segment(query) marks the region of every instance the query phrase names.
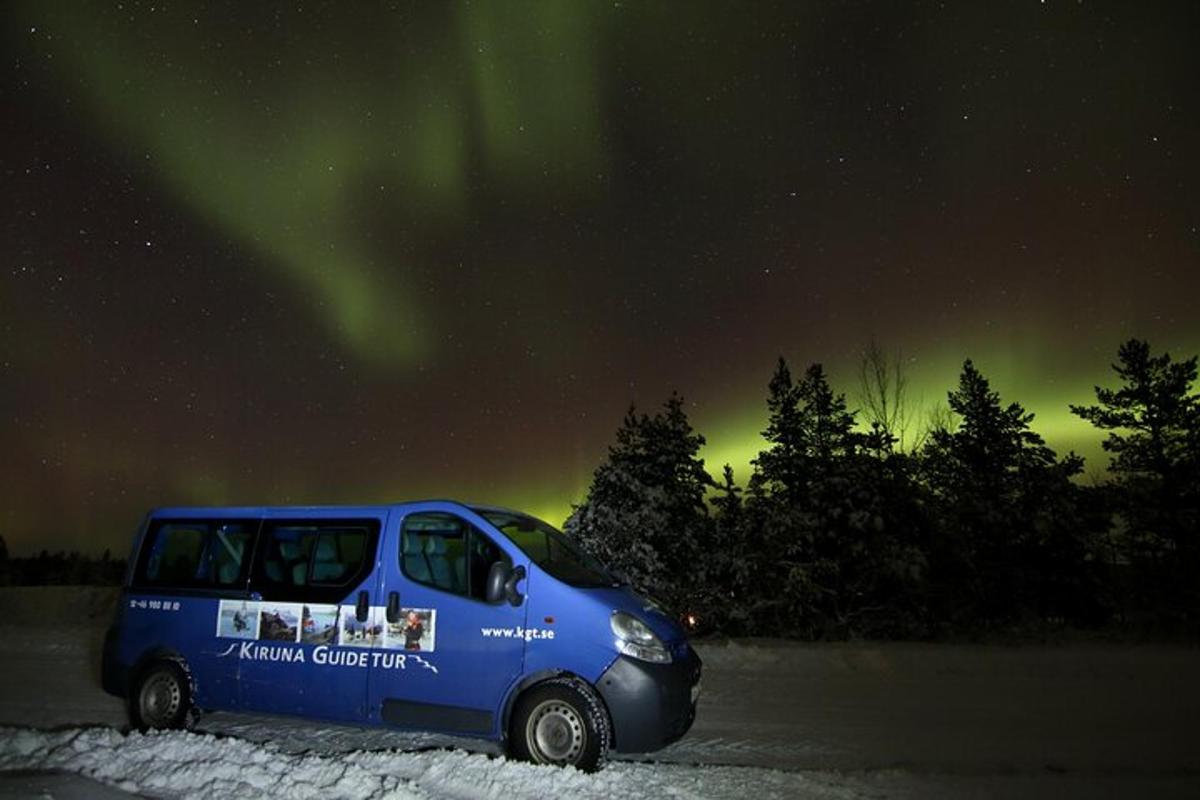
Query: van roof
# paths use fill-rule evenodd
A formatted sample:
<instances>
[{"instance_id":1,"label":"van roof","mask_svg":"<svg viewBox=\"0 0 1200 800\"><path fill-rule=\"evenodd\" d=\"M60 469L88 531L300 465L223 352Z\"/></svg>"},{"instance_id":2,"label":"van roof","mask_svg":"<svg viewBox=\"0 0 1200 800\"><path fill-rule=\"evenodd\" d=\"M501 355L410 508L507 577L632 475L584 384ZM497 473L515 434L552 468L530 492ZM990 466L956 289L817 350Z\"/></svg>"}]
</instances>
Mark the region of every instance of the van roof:
<instances>
[{"instance_id":1,"label":"van roof","mask_svg":"<svg viewBox=\"0 0 1200 800\"><path fill-rule=\"evenodd\" d=\"M382 504L356 505L275 505L253 506L167 506L154 508L148 513L155 517L171 516L184 518L204 516L222 518L252 517L265 515L301 513L322 516L341 516L357 514L379 514L394 510L461 510L472 511L481 510L510 511L501 507L478 504L472 504L450 499L425 499Z\"/></svg>"}]
</instances>

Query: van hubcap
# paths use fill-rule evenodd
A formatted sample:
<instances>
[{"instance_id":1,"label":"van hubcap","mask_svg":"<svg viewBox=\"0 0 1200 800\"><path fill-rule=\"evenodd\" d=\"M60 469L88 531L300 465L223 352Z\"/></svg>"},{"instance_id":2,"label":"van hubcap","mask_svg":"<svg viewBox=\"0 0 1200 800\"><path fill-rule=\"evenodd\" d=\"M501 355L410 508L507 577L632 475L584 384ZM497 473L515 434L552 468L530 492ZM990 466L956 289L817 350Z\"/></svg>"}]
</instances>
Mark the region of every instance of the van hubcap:
<instances>
[{"instance_id":1,"label":"van hubcap","mask_svg":"<svg viewBox=\"0 0 1200 800\"><path fill-rule=\"evenodd\" d=\"M181 690L176 680L168 673L159 673L151 677L143 686L139 699L141 715L144 722L152 727L162 727L170 724L178 711L182 700Z\"/></svg>"},{"instance_id":2,"label":"van hubcap","mask_svg":"<svg viewBox=\"0 0 1200 800\"><path fill-rule=\"evenodd\" d=\"M573 707L559 700L547 700L538 705L530 716L526 732L527 741L532 745L530 749L538 763L572 764L576 762L582 752L586 738L583 719Z\"/></svg>"}]
</instances>

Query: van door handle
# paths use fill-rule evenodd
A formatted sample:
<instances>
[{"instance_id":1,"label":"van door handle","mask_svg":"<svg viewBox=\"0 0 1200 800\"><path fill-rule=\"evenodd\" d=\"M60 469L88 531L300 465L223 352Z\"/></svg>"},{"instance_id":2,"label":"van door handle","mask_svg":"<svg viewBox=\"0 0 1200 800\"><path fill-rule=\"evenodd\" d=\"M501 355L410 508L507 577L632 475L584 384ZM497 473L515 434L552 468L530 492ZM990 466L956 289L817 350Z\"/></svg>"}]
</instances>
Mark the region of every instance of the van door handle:
<instances>
[{"instance_id":1,"label":"van door handle","mask_svg":"<svg viewBox=\"0 0 1200 800\"><path fill-rule=\"evenodd\" d=\"M366 622L369 615L369 593L364 590L359 592L356 607L356 620L359 622Z\"/></svg>"},{"instance_id":2,"label":"van door handle","mask_svg":"<svg viewBox=\"0 0 1200 800\"><path fill-rule=\"evenodd\" d=\"M397 623L400 619L400 600L398 591L389 592L386 609L386 620L390 623Z\"/></svg>"}]
</instances>

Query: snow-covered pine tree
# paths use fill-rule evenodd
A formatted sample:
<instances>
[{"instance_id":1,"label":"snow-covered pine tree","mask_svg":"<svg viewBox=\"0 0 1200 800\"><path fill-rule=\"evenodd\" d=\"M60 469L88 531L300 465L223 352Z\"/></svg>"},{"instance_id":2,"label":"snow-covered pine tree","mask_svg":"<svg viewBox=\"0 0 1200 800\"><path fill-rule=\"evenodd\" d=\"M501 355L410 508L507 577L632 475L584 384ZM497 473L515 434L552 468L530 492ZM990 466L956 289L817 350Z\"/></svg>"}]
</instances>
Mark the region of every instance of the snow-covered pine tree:
<instances>
[{"instance_id":1,"label":"snow-covered pine tree","mask_svg":"<svg viewBox=\"0 0 1200 800\"><path fill-rule=\"evenodd\" d=\"M810 637L895 631L894 618L906 620L899 627L912 626L910 606L922 556L915 546L917 520L910 494L906 462L893 456L886 433L877 429L865 434L855 429L855 413L848 410L844 396L833 391L820 364L810 366L798 383L793 383L786 362L781 359L769 385L767 447L755 460L744 515L750 551L756 554L752 585L757 587L754 618L764 629Z\"/></svg>"},{"instance_id":2,"label":"snow-covered pine tree","mask_svg":"<svg viewBox=\"0 0 1200 800\"><path fill-rule=\"evenodd\" d=\"M673 393L661 411L651 416L629 409L603 464L596 470L585 501L574 510L564 527L585 549L636 586L678 613L689 611L705 575L702 568L712 543L712 524L703 498L712 481L697 453L706 441L690 425L681 396Z\"/></svg>"},{"instance_id":3,"label":"snow-covered pine tree","mask_svg":"<svg viewBox=\"0 0 1200 800\"><path fill-rule=\"evenodd\" d=\"M748 550L746 535L748 530L742 489L736 484L732 467L726 463L723 468L722 480L716 487L717 493L711 498L713 534L713 545L708 548L699 570L700 598L697 604L700 628L704 630L718 630L731 635L745 634L751 631L753 604L757 590L750 577L758 555Z\"/></svg>"},{"instance_id":4,"label":"snow-covered pine tree","mask_svg":"<svg viewBox=\"0 0 1200 800\"><path fill-rule=\"evenodd\" d=\"M1141 573L1141 601L1172 613L1190 614L1194 620L1200 617L1200 394L1196 393L1197 356L1174 362L1169 353L1153 356L1148 342L1132 339L1120 345L1114 371L1123 384L1117 390L1096 387L1097 406L1071 406L1072 412L1108 433L1102 447L1112 454L1113 498L1122 522L1122 542L1126 556Z\"/></svg>"},{"instance_id":5,"label":"snow-covered pine tree","mask_svg":"<svg viewBox=\"0 0 1200 800\"><path fill-rule=\"evenodd\" d=\"M854 415L846 409L845 397L832 391L820 364L812 364L798 383L793 383L787 364L781 357L768 387L768 425L763 434L769 446L754 459L746 516L759 554L758 581L762 594L757 604L769 627L778 626L784 631L812 637L831 627L834 619L842 615L842 576L853 540L845 535L846 529L864 522L860 514L851 514L857 488L850 481L847 460L858 456L864 436L854 431Z\"/></svg>"}]
</instances>

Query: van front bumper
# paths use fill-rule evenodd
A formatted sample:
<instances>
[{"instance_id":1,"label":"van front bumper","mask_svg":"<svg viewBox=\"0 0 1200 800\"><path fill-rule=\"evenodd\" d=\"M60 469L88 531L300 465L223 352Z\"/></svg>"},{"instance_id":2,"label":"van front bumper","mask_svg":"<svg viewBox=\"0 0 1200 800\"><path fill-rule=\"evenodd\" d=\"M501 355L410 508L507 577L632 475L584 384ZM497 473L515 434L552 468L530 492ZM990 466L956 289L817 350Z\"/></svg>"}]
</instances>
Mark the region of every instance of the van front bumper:
<instances>
[{"instance_id":1,"label":"van front bumper","mask_svg":"<svg viewBox=\"0 0 1200 800\"><path fill-rule=\"evenodd\" d=\"M701 673L701 660L688 644L673 647L673 662L659 665L620 655L598 680L596 686L609 711L614 730L614 749L620 753L650 752L661 748L682 737L690 729L695 717L696 695Z\"/></svg>"}]
</instances>

